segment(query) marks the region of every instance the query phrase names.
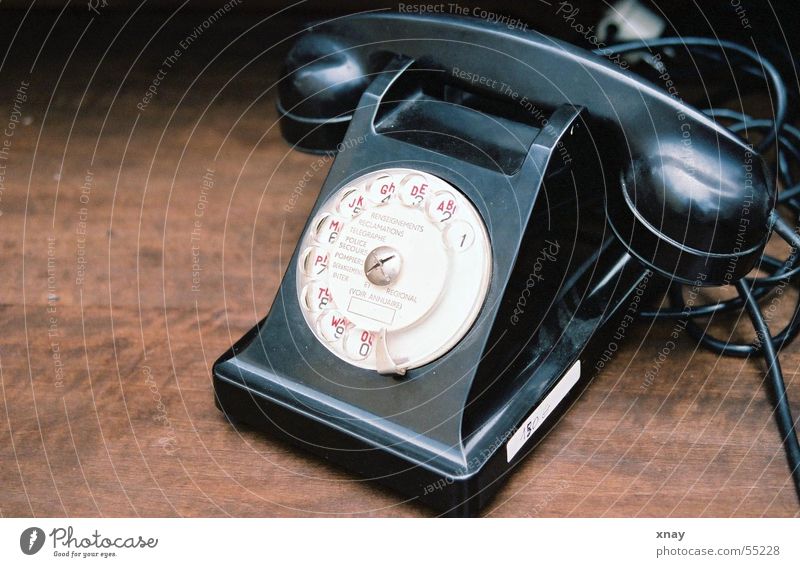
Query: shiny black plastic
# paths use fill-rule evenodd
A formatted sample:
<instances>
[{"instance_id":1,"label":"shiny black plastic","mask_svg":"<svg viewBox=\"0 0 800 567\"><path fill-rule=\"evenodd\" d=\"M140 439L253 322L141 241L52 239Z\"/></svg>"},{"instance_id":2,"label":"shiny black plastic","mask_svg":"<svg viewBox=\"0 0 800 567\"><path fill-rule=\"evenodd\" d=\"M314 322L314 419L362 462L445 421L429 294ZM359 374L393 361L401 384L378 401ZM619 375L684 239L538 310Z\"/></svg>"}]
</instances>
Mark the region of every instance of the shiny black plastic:
<instances>
[{"instance_id":1,"label":"shiny black plastic","mask_svg":"<svg viewBox=\"0 0 800 567\"><path fill-rule=\"evenodd\" d=\"M385 167L412 167L439 176L463 192L484 219L494 255L488 295L476 323L454 348L435 362L409 371L404 378L385 376L341 362L315 339L302 317L294 278L299 251L295 251L269 315L214 364L214 384L218 405L230 419L248 423L450 515L472 515L488 502L510 470L526 456L623 340L646 292L652 292L658 281L649 269L679 280L704 285L734 281L750 271L770 234L769 217L773 195L760 157L711 120L650 84L596 56L539 34L515 32L474 20L367 13L313 27L290 54L280 92L283 134L297 147L312 151L333 151L344 140L309 219L329 196L354 178ZM581 381L517 453L509 454L507 443L570 368L580 363Z\"/></svg>"},{"instance_id":2,"label":"shiny black plastic","mask_svg":"<svg viewBox=\"0 0 800 567\"><path fill-rule=\"evenodd\" d=\"M508 100L524 108L553 108L562 104L584 107L602 127L593 130L595 146L615 148L605 165L617 175L620 190L608 192L607 212L612 228L635 256L664 275L689 284L709 285L730 284L747 274L757 263L771 230L769 219L775 194L762 158L724 128L670 94L605 59L536 32L522 32L468 18L379 13L358 15L315 26L290 55L279 106L284 110L284 133L290 142L305 146L291 109L301 98L306 117L322 120L347 115L347 108L330 103L332 93L341 94L340 102L346 107L364 86L350 74L357 71L370 75L379 71L388 53L403 55L473 89ZM310 87L308 57L325 54L334 47L336 56L323 56L311 65L324 68Z\"/></svg>"}]
</instances>

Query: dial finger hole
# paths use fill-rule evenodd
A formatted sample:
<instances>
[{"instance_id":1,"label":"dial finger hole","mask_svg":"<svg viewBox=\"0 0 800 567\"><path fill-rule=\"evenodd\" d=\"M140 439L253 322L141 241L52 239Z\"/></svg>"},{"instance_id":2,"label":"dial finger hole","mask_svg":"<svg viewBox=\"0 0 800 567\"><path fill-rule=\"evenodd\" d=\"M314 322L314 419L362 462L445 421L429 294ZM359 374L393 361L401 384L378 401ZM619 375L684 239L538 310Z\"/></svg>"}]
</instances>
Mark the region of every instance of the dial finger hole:
<instances>
[{"instance_id":1,"label":"dial finger hole","mask_svg":"<svg viewBox=\"0 0 800 567\"><path fill-rule=\"evenodd\" d=\"M373 180L367 192L367 196L370 201L380 204L385 204L389 202L396 192L397 187L393 177L389 175L382 175Z\"/></svg>"},{"instance_id":2,"label":"dial finger hole","mask_svg":"<svg viewBox=\"0 0 800 567\"><path fill-rule=\"evenodd\" d=\"M324 311L317 321L317 329L320 335L327 341L332 343L341 340L347 329L348 321L340 311L336 310Z\"/></svg>"},{"instance_id":3,"label":"dial finger hole","mask_svg":"<svg viewBox=\"0 0 800 567\"><path fill-rule=\"evenodd\" d=\"M345 343L345 352L348 357L354 360L363 360L368 357L373 350L375 338L373 333L363 328L356 327L348 331Z\"/></svg>"},{"instance_id":4,"label":"dial finger hole","mask_svg":"<svg viewBox=\"0 0 800 567\"><path fill-rule=\"evenodd\" d=\"M360 188L349 188L344 191L343 195L338 204L338 211L346 217L351 218L356 216L362 212L366 205L366 201L364 193Z\"/></svg>"},{"instance_id":5,"label":"dial finger hole","mask_svg":"<svg viewBox=\"0 0 800 567\"><path fill-rule=\"evenodd\" d=\"M344 221L340 218L328 213L321 216L315 225L315 238L319 243L329 245L334 243L344 227Z\"/></svg>"},{"instance_id":6,"label":"dial finger hole","mask_svg":"<svg viewBox=\"0 0 800 567\"><path fill-rule=\"evenodd\" d=\"M429 200L427 208L427 213L430 219L437 223L445 223L451 220L455 214L457 209L457 199L450 191L442 191L437 193Z\"/></svg>"},{"instance_id":7,"label":"dial finger hole","mask_svg":"<svg viewBox=\"0 0 800 567\"><path fill-rule=\"evenodd\" d=\"M303 293L305 300L306 307L310 310L315 312L333 308L333 301L331 292L326 282L315 282L306 286Z\"/></svg>"},{"instance_id":8,"label":"dial finger hole","mask_svg":"<svg viewBox=\"0 0 800 567\"><path fill-rule=\"evenodd\" d=\"M313 246L304 251L302 263L304 273L313 278L319 278L325 275L328 268L329 255L326 249L318 246Z\"/></svg>"},{"instance_id":9,"label":"dial finger hole","mask_svg":"<svg viewBox=\"0 0 800 567\"><path fill-rule=\"evenodd\" d=\"M413 174L408 176L402 181L400 189L400 198L403 203L408 206L419 207L424 206L426 198L431 190L427 178L419 174Z\"/></svg>"},{"instance_id":10,"label":"dial finger hole","mask_svg":"<svg viewBox=\"0 0 800 567\"><path fill-rule=\"evenodd\" d=\"M459 252L467 250L473 243L475 239L475 233L471 224L465 221L455 221L448 226L444 233L445 242L449 248Z\"/></svg>"}]
</instances>

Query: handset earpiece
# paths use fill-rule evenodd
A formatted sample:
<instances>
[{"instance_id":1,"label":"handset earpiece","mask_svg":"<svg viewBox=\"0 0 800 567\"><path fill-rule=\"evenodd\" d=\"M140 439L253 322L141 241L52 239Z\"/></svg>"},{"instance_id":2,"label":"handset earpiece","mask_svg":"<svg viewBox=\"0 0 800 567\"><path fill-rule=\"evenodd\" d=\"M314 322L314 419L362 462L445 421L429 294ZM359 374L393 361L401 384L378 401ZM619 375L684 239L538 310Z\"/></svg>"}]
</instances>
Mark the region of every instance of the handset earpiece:
<instances>
[{"instance_id":1,"label":"handset earpiece","mask_svg":"<svg viewBox=\"0 0 800 567\"><path fill-rule=\"evenodd\" d=\"M754 150L730 143L726 138L695 151L691 157L673 149L681 143L671 131L654 141L652 152L631 159L619 176L620 191L617 195L611 189L607 201L607 212L609 223L617 236L635 257L662 275L682 283L697 286L725 285L734 283L745 276L759 261L771 232L774 194L764 162Z\"/></svg>"},{"instance_id":2,"label":"handset earpiece","mask_svg":"<svg viewBox=\"0 0 800 567\"><path fill-rule=\"evenodd\" d=\"M346 39L325 33L309 33L300 38L287 55L282 74L283 79L279 85L278 110L281 117L280 126L283 137L299 150L312 153L322 153L334 151L337 145L344 137L354 110L361 96L371 81L370 68L360 53L352 49Z\"/></svg>"}]
</instances>

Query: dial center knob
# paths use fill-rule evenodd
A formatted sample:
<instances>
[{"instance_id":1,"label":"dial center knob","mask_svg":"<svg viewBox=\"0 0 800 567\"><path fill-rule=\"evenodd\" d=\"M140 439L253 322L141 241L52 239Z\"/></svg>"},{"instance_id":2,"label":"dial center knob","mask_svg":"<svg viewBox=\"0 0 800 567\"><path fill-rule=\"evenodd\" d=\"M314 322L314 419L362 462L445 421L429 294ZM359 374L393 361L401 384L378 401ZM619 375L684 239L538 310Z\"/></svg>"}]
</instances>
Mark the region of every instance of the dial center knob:
<instances>
[{"instance_id":1,"label":"dial center knob","mask_svg":"<svg viewBox=\"0 0 800 567\"><path fill-rule=\"evenodd\" d=\"M367 278L370 282L376 285L383 286L389 285L396 280L400 273L402 265L402 258L397 250L389 246L379 246L370 252L367 256L364 263L364 271Z\"/></svg>"}]
</instances>

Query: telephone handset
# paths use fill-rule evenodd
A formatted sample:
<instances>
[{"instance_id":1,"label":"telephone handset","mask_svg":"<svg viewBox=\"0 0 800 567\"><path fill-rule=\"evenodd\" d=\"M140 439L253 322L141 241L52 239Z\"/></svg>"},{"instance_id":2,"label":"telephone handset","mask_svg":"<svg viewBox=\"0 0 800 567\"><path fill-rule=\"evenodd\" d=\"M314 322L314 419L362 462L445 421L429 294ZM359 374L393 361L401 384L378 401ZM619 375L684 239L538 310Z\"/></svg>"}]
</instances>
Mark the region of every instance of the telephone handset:
<instances>
[{"instance_id":1,"label":"telephone handset","mask_svg":"<svg viewBox=\"0 0 800 567\"><path fill-rule=\"evenodd\" d=\"M252 424L453 515L475 514L498 488L498 480L527 454L579 389L602 366L598 361L625 332L642 296L658 286L654 273L696 286L737 282L756 265L772 230L774 193L761 158L726 129L652 85L597 56L539 34L518 32L464 18L375 13L347 17L313 26L290 50L278 92L282 134L299 150L337 153L269 314L214 365L217 405L231 418Z\"/></svg>"},{"instance_id":2,"label":"telephone handset","mask_svg":"<svg viewBox=\"0 0 800 567\"><path fill-rule=\"evenodd\" d=\"M734 282L753 269L771 232L770 217L775 196L763 163L740 139L702 114L659 88L597 56L537 33L512 31L468 19L392 14L368 14L335 20L319 26L300 40L288 57L287 68L292 76L280 84L285 136L299 148L314 151L334 151L349 120L348 109L352 109L371 78L380 76L387 54L399 54L447 76L447 80L525 107L527 102L552 109L564 104L583 108L607 129L593 140L599 145L613 145L620 155L619 190L608 191L607 214L612 227L634 256L663 274L693 285L698 278L710 285ZM741 221L744 201L748 206L746 227Z\"/></svg>"}]
</instances>

